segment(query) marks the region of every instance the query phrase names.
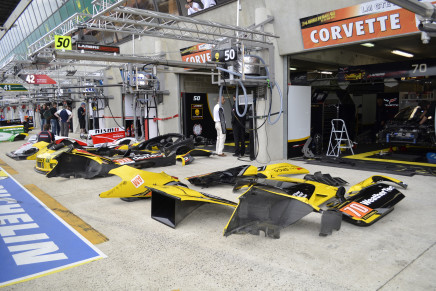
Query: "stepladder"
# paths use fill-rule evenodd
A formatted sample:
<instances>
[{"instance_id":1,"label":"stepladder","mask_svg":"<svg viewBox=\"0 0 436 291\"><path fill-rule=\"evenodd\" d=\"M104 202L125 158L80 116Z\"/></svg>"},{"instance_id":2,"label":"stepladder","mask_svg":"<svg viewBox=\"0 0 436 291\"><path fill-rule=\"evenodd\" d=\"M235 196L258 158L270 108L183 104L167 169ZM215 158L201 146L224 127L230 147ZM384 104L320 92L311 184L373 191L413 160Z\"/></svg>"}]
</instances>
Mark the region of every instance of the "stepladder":
<instances>
[{"instance_id":1,"label":"stepladder","mask_svg":"<svg viewBox=\"0 0 436 291\"><path fill-rule=\"evenodd\" d=\"M353 144L350 139L348 134L345 122L341 119L332 119L331 122L332 128L331 126L331 131L329 143L327 151L326 156L330 156L339 157L342 150L346 150L349 149L354 156L353 147L352 149Z\"/></svg>"}]
</instances>

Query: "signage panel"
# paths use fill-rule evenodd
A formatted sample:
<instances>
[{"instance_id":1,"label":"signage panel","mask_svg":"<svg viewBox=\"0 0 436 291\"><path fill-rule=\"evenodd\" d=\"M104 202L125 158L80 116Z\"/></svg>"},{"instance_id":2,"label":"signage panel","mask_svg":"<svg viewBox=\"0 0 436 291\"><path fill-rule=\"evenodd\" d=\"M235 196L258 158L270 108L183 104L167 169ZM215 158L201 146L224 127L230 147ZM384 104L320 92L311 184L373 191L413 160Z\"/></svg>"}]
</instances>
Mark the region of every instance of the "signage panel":
<instances>
[{"instance_id":1,"label":"signage panel","mask_svg":"<svg viewBox=\"0 0 436 291\"><path fill-rule=\"evenodd\" d=\"M50 84L56 84L56 81L51 78L47 75L40 75L31 74L27 75L20 75L20 78L27 82L29 84L39 85Z\"/></svg>"},{"instance_id":2,"label":"signage panel","mask_svg":"<svg viewBox=\"0 0 436 291\"><path fill-rule=\"evenodd\" d=\"M72 50L72 47L71 36L69 36L55 35L55 49L70 50Z\"/></svg>"},{"instance_id":3,"label":"signage panel","mask_svg":"<svg viewBox=\"0 0 436 291\"><path fill-rule=\"evenodd\" d=\"M0 88L1 88L6 91L27 91L27 89L23 86L20 84L6 84L2 83L4 84L0 84Z\"/></svg>"},{"instance_id":4,"label":"signage panel","mask_svg":"<svg viewBox=\"0 0 436 291\"><path fill-rule=\"evenodd\" d=\"M0 169L0 268L0 287L35 278L105 257L106 256L60 218L1 168Z\"/></svg>"},{"instance_id":5,"label":"signage panel","mask_svg":"<svg viewBox=\"0 0 436 291\"><path fill-rule=\"evenodd\" d=\"M300 24L302 32L304 50L354 42L359 42L398 35L419 32L416 19L415 14L389 2L377 0L312 16L300 19Z\"/></svg>"},{"instance_id":6,"label":"signage panel","mask_svg":"<svg viewBox=\"0 0 436 291\"><path fill-rule=\"evenodd\" d=\"M115 53L119 54L120 53L120 49L119 47L111 46L107 46L92 44L77 43L77 50L93 51L104 52Z\"/></svg>"},{"instance_id":7,"label":"signage panel","mask_svg":"<svg viewBox=\"0 0 436 291\"><path fill-rule=\"evenodd\" d=\"M180 49L181 57L182 57L182 61L186 62L201 63L205 63L209 61L212 61L211 52L214 46L214 45L202 43L203 44L199 44L192 46Z\"/></svg>"}]
</instances>

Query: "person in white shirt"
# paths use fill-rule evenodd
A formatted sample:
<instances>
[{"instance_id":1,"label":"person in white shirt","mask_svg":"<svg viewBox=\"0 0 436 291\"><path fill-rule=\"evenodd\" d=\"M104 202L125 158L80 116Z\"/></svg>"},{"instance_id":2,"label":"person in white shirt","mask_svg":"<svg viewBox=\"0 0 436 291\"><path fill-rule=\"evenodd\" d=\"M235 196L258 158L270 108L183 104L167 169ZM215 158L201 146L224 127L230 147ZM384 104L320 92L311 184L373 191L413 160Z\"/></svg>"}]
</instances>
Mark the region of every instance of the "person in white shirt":
<instances>
[{"instance_id":1,"label":"person in white shirt","mask_svg":"<svg viewBox=\"0 0 436 291\"><path fill-rule=\"evenodd\" d=\"M201 0L201 1L203 5L203 9L206 9L216 5L216 4L215 0Z\"/></svg>"},{"instance_id":2,"label":"person in white shirt","mask_svg":"<svg viewBox=\"0 0 436 291\"><path fill-rule=\"evenodd\" d=\"M201 6L197 3L192 0L187 0L187 4L185 4L185 7L188 11L188 15L190 15L202 10Z\"/></svg>"},{"instance_id":3,"label":"person in white shirt","mask_svg":"<svg viewBox=\"0 0 436 291\"><path fill-rule=\"evenodd\" d=\"M68 107L64 105L63 109L56 111L54 115L59 119L61 126L60 134L63 136L68 137L69 129L69 122L72 117L72 112L66 108Z\"/></svg>"},{"instance_id":4,"label":"person in white shirt","mask_svg":"<svg viewBox=\"0 0 436 291\"><path fill-rule=\"evenodd\" d=\"M224 133L223 132L222 128L220 115L220 111L222 111L222 112L221 116L224 117L223 111L222 106L225 102L225 99L222 95L221 98L219 98L217 103L214 108L213 112L213 116L215 124L215 128L217 132L216 150L216 154L221 157L227 156L223 153L225 138L226 140L226 134ZM220 103L221 101L221 105L220 107Z\"/></svg>"}]
</instances>

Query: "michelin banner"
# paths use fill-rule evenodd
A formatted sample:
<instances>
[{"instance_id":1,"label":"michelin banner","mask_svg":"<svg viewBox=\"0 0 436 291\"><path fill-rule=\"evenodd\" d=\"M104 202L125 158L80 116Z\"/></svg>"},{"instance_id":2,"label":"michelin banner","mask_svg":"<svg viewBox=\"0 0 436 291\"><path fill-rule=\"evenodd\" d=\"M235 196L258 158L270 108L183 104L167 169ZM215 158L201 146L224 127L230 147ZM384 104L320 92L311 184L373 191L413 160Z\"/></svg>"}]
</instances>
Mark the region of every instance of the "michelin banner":
<instances>
[{"instance_id":1,"label":"michelin banner","mask_svg":"<svg viewBox=\"0 0 436 291\"><path fill-rule=\"evenodd\" d=\"M0 287L28 280L105 257L105 255L60 218L0 167Z\"/></svg>"}]
</instances>

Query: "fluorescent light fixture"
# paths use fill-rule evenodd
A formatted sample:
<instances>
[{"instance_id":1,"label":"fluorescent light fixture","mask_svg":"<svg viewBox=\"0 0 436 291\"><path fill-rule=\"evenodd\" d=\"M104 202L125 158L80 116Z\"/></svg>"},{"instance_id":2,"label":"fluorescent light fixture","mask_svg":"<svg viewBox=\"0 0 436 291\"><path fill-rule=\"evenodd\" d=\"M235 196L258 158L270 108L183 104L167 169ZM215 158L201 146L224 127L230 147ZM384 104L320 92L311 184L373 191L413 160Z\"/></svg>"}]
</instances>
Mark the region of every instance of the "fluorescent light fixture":
<instances>
[{"instance_id":1,"label":"fluorescent light fixture","mask_svg":"<svg viewBox=\"0 0 436 291\"><path fill-rule=\"evenodd\" d=\"M298 69L294 67L290 67L289 70L294 71Z\"/></svg>"},{"instance_id":2,"label":"fluorescent light fixture","mask_svg":"<svg viewBox=\"0 0 436 291\"><path fill-rule=\"evenodd\" d=\"M391 53L405 57L411 58L415 56L414 55L403 51L397 50L392 50Z\"/></svg>"},{"instance_id":3,"label":"fluorescent light fixture","mask_svg":"<svg viewBox=\"0 0 436 291\"><path fill-rule=\"evenodd\" d=\"M322 71L318 73L330 75L334 73L333 72L327 71Z\"/></svg>"},{"instance_id":4,"label":"fluorescent light fixture","mask_svg":"<svg viewBox=\"0 0 436 291\"><path fill-rule=\"evenodd\" d=\"M372 43L363 43L360 45L367 47L373 47L376 46Z\"/></svg>"}]
</instances>

